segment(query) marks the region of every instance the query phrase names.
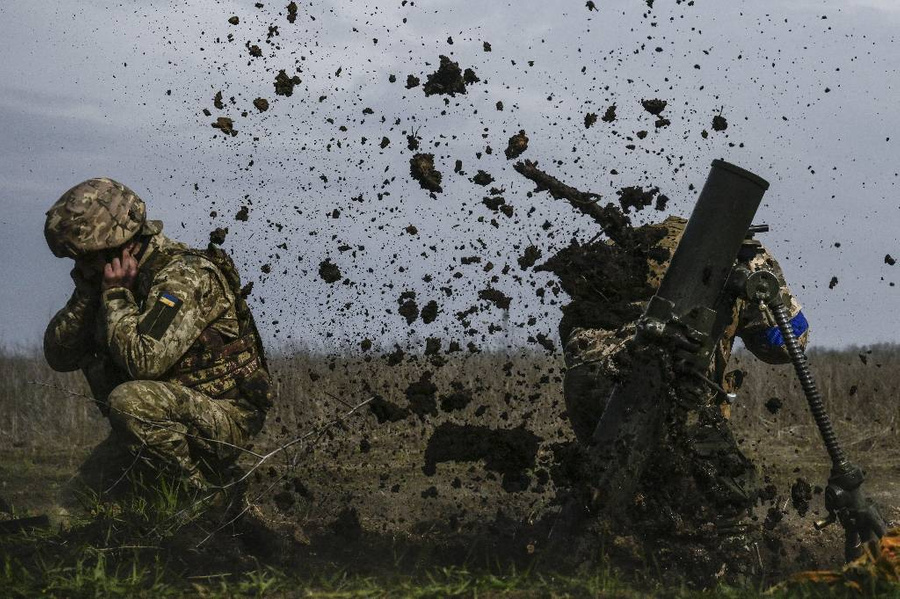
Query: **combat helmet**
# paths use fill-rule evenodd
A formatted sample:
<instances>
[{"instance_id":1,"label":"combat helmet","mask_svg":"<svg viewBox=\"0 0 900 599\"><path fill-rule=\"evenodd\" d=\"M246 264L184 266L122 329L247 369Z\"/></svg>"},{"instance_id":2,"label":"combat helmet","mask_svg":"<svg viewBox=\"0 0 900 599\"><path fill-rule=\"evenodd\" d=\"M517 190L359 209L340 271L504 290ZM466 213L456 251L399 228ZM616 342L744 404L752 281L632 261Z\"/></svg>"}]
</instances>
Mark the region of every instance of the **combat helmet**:
<instances>
[{"instance_id":1,"label":"combat helmet","mask_svg":"<svg viewBox=\"0 0 900 599\"><path fill-rule=\"evenodd\" d=\"M53 254L58 257L76 258L86 253L118 247L129 240L147 225L145 203L131 189L109 178L93 178L78 184L64 193L48 211L44 231L46 240Z\"/></svg>"}]
</instances>

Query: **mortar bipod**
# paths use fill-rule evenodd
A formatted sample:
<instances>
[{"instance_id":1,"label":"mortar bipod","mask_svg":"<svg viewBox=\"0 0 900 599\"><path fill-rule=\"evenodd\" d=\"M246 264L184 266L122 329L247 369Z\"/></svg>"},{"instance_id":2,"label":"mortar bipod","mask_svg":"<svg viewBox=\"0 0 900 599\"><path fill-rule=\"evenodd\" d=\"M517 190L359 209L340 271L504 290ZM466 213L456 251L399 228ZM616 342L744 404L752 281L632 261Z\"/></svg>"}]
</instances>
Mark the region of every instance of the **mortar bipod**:
<instances>
[{"instance_id":1,"label":"mortar bipod","mask_svg":"<svg viewBox=\"0 0 900 599\"><path fill-rule=\"evenodd\" d=\"M767 307L771 310L819 431L832 462L832 467L825 493L825 506L829 516L815 525L818 530L839 520L845 531L845 560L850 561L861 555L867 547L872 552L877 550L878 541L886 532L886 524L874 504L863 492L864 473L860 467L848 460L838 440L809 366L807 357L798 341L790 321L790 315L780 292L781 285L776 275L766 270L751 272L744 266L735 267L734 280L739 281L743 296L749 301L760 304L760 309Z\"/></svg>"}]
</instances>

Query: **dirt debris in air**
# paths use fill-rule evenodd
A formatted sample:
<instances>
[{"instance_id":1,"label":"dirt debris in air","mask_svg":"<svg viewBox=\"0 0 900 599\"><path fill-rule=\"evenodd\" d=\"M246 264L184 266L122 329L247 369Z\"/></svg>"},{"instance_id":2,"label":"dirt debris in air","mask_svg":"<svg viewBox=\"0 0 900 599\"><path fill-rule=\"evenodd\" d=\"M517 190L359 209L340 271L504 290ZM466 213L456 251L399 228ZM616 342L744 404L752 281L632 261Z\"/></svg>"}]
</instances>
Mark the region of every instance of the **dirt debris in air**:
<instances>
[{"instance_id":1,"label":"dirt debris in air","mask_svg":"<svg viewBox=\"0 0 900 599\"><path fill-rule=\"evenodd\" d=\"M405 318L407 324L410 325L419 318L419 309L415 299L415 292L405 292L400 295L398 302L399 306L397 312Z\"/></svg>"},{"instance_id":2,"label":"dirt debris in air","mask_svg":"<svg viewBox=\"0 0 900 599\"><path fill-rule=\"evenodd\" d=\"M278 95L289 97L293 95L294 89L295 86L300 84L301 80L298 75L288 76L285 70L281 69L277 74L274 82L275 92Z\"/></svg>"},{"instance_id":3,"label":"dirt debris in air","mask_svg":"<svg viewBox=\"0 0 900 599\"><path fill-rule=\"evenodd\" d=\"M773 506L768 509L763 525L764 529L770 531L774 530L777 526L784 518L785 513L781 509L776 506Z\"/></svg>"},{"instance_id":4,"label":"dirt debris in air","mask_svg":"<svg viewBox=\"0 0 900 599\"><path fill-rule=\"evenodd\" d=\"M229 231L227 227L216 227L209 235L210 244L219 245L225 244L224 243L227 235Z\"/></svg>"},{"instance_id":5,"label":"dirt debris in air","mask_svg":"<svg viewBox=\"0 0 900 599\"><path fill-rule=\"evenodd\" d=\"M616 112L616 105L612 103L606 110L601 120L606 123L610 123L615 121L617 117Z\"/></svg>"},{"instance_id":6,"label":"dirt debris in air","mask_svg":"<svg viewBox=\"0 0 900 599\"><path fill-rule=\"evenodd\" d=\"M423 307L420 314L423 324L429 324L435 321L438 315L439 311L438 303L434 300L430 300Z\"/></svg>"},{"instance_id":7,"label":"dirt debris in air","mask_svg":"<svg viewBox=\"0 0 900 599\"><path fill-rule=\"evenodd\" d=\"M720 114L718 114L713 117L712 125L712 129L718 132L725 131L728 127L728 123L726 119Z\"/></svg>"},{"instance_id":8,"label":"dirt debris in air","mask_svg":"<svg viewBox=\"0 0 900 599\"><path fill-rule=\"evenodd\" d=\"M536 246L532 244L527 247L522 255L517 260L519 267L523 270L530 268L541 258L542 254L541 250Z\"/></svg>"},{"instance_id":9,"label":"dirt debris in air","mask_svg":"<svg viewBox=\"0 0 900 599\"><path fill-rule=\"evenodd\" d=\"M450 383L452 391L448 394L441 396L441 402L440 407L443 412L449 412L463 410L474 400L473 392L462 383L455 380Z\"/></svg>"},{"instance_id":10,"label":"dirt debris in air","mask_svg":"<svg viewBox=\"0 0 900 599\"><path fill-rule=\"evenodd\" d=\"M478 298L488 301L497 307L504 310L508 310L510 306L512 298L497 289L491 288L478 291Z\"/></svg>"},{"instance_id":11,"label":"dirt debris in air","mask_svg":"<svg viewBox=\"0 0 900 599\"><path fill-rule=\"evenodd\" d=\"M570 245L557 252L535 270L552 272L557 276L563 289L573 300L562 307L563 316L560 326L561 336L566 337L573 327L598 328L612 331L639 317L642 311L635 302L648 300L653 291L648 286L646 272L648 261L647 250L633 252L628 249L642 246L639 242L629 246L608 244L601 241L583 244L574 240ZM642 232L641 236L650 245L663 236L665 231L648 231ZM592 281L593 285L584 285L584 279Z\"/></svg>"},{"instance_id":12,"label":"dirt debris in air","mask_svg":"<svg viewBox=\"0 0 900 599\"><path fill-rule=\"evenodd\" d=\"M410 173L413 178L418 181L421 187L433 193L439 193L443 191L441 186L442 174L435 169L434 160L434 155L430 153L416 153L410 160Z\"/></svg>"},{"instance_id":13,"label":"dirt debris in air","mask_svg":"<svg viewBox=\"0 0 900 599\"><path fill-rule=\"evenodd\" d=\"M634 186L628 187L624 187L617 191L621 208L625 213L629 213L633 209L640 211L652 204L659 191L658 187L645 190L640 187Z\"/></svg>"},{"instance_id":14,"label":"dirt debris in air","mask_svg":"<svg viewBox=\"0 0 900 599\"><path fill-rule=\"evenodd\" d=\"M793 506L801 517L805 516L809 509L812 498L812 489L808 481L802 478L797 478L791 487L791 501Z\"/></svg>"},{"instance_id":15,"label":"dirt debris in air","mask_svg":"<svg viewBox=\"0 0 900 599\"><path fill-rule=\"evenodd\" d=\"M483 170L478 170L477 174L472 178L472 182L478 185L482 186L486 186L494 182L493 176Z\"/></svg>"},{"instance_id":16,"label":"dirt debris in air","mask_svg":"<svg viewBox=\"0 0 900 599\"><path fill-rule=\"evenodd\" d=\"M556 347L553 341L545 333L539 333L533 337L529 337L529 342L536 343L542 347L547 351L551 353L555 351Z\"/></svg>"},{"instance_id":17,"label":"dirt debris in air","mask_svg":"<svg viewBox=\"0 0 900 599\"><path fill-rule=\"evenodd\" d=\"M427 76L423 89L426 96L437 95L446 95L467 94L466 85L470 85L479 81L473 70L469 67L463 71L457 62L454 62L442 54L439 58L440 64L438 70Z\"/></svg>"},{"instance_id":18,"label":"dirt debris in air","mask_svg":"<svg viewBox=\"0 0 900 599\"><path fill-rule=\"evenodd\" d=\"M232 119L227 117L218 117L216 122L212 123L212 127L221 130L224 134L229 135L233 137L237 135L238 131L234 129L234 123Z\"/></svg>"},{"instance_id":19,"label":"dirt debris in air","mask_svg":"<svg viewBox=\"0 0 900 599\"><path fill-rule=\"evenodd\" d=\"M427 416L437 416L437 387L432 381L433 372L423 371L418 381L411 382L405 392L409 405L410 411L423 419Z\"/></svg>"},{"instance_id":20,"label":"dirt debris in air","mask_svg":"<svg viewBox=\"0 0 900 599\"><path fill-rule=\"evenodd\" d=\"M443 423L434 430L427 443L423 471L426 476L434 476L437 472L437 465L446 462L471 462L484 460L484 469L498 473L502 476L501 485L506 492L519 492L527 489L531 481L528 471L535 466L536 457L541 438L523 427L511 429L496 429L483 426L461 425L450 423Z\"/></svg>"},{"instance_id":21,"label":"dirt debris in air","mask_svg":"<svg viewBox=\"0 0 900 599\"><path fill-rule=\"evenodd\" d=\"M319 275L326 283L333 284L342 279L341 271L338 266L330 261L332 260L326 258L326 259L321 262L319 266Z\"/></svg>"},{"instance_id":22,"label":"dirt debris in air","mask_svg":"<svg viewBox=\"0 0 900 599\"><path fill-rule=\"evenodd\" d=\"M505 153L506 159L513 159L517 158L528 149L529 139L524 130L520 130L519 133L513 136L508 140L508 144Z\"/></svg>"},{"instance_id":23,"label":"dirt debris in air","mask_svg":"<svg viewBox=\"0 0 900 599\"><path fill-rule=\"evenodd\" d=\"M404 408L377 395L368 405L369 409L376 417L379 424L387 422L396 422L406 419L412 413L408 408Z\"/></svg>"},{"instance_id":24,"label":"dirt debris in air","mask_svg":"<svg viewBox=\"0 0 900 599\"><path fill-rule=\"evenodd\" d=\"M645 100L640 100L644 109L649 113L655 116L660 116L665 109L668 103L666 100L656 99Z\"/></svg>"},{"instance_id":25,"label":"dirt debris in air","mask_svg":"<svg viewBox=\"0 0 900 599\"><path fill-rule=\"evenodd\" d=\"M509 217L513 217L514 210L512 206L507 203L505 198L501 196L494 196L492 197L485 197L481 200L483 204L492 211L501 213Z\"/></svg>"}]
</instances>

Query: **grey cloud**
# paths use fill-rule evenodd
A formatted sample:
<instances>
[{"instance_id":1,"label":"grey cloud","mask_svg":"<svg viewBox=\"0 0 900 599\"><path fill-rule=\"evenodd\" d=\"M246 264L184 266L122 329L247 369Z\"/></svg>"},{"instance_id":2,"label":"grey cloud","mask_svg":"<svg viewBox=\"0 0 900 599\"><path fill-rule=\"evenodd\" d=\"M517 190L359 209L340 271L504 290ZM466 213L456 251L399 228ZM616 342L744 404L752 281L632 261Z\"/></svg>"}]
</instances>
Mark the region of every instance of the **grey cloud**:
<instances>
[{"instance_id":1,"label":"grey cloud","mask_svg":"<svg viewBox=\"0 0 900 599\"><path fill-rule=\"evenodd\" d=\"M322 287L316 275L317 262L329 254L366 290L372 312L385 312L377 291L388 281L434 295L420 279L428 271L448 278L452 251L425 252L397 241L397 230L414 223L421 233L507 262L517 254L509 245L535 242L548 253L577 235L590 236L590 225L547 196L524 197L532 187L510 172L501 150L507 136L524 127L532 139L528 155L573 184L610 195L617 186L638 182L663 186L676 212L687 213L712 158L725 157L769 178L774 183L760 217L774 226L766 241L780 257L815 326L814 343L872 342L897 335L861 309L849 309L862 287L876 313L896 301L879 258L897 244L897 217L889 168L894 153L883 138L900 135L893 99L877 76L898 66L875 2L817 2L804 6L774 1L728 4L712 14L699 5L690 10L658 3L652 28L632 2L609 3L599 14L555 2L498 3L444 1L403 8L336 2L315 6L318 21L281 25L278 58L248 62L243 41L264 37L269 20L246 3L166 2L135 6L44 4L13 9L20 60L0 64L0 123L12 134L0 143L0 201L18 226L1 225L18 261L4 264L4 277L23 281L34 267L49 274L40 284L51 305L60 305L68 291L63 264L50 259L39 232L48 197L101 170L119 177L148 198L152 214L166 219L169 234L200 244L211 226L229 223L246 193L254 203L249 224L233 228L227 244L247 265L247 278L258 278L258 266L280 253L276 267L293 267L287 277L261 277L255 295L286 307L279 337L267 316L270 338L285 342L285 330L316 344L331 327L321 296L334 291L333 305L363 299ZM671 164L661 155L622 151L624 142L597 128L584 132L582 114L617 102L621 119L612 127L626 135L653 126L636 99L657 96L669 99L673 124L639 147L664 148L677 159ZM477 220L482 189L451 173L454 158L461 158L470 176L480 167L494 174L520 210L536 209L519 229L498 231ZM449 104L403 88L406 73L424 74L437 67L437 54L449 54L487 80ZM409 178L403 130L420 126L425 150L435 152L448 180L447 191L434 201ZM19 293L0 293L0 305L23 317L0 323L1 338L34 339L47 314L26 306ZM211 119L199 114L219 88L239 101L224 112L236 118L238 138L212 140ZM271 79L302 56L303 94L273 98ZM728 135L702 140L698 133L723 105L730 124ZM340 339L381 325L367 322L355 308L341 323ZM268 113L237 116L257 94L274 100ZM336 251L332 237L368 247L355 261ZM877 61L862 61L869 43L843 35L864 33L881 44ZM524 311L533 289L514 289L516 311ZM552 329L557 308L530 306ZM474 289L462 288L449 310L473 301ZM386 317L384 343L406 334ZM395 251L406 271L402 277L384 266ZM556 223L560 234L549 240L538 226L546 219ZM385 153L372 149L384 133L393 141ZM389 196L377 201L382 180L393 177ZM292 235L279 234L265 219L282 222ZM230 32L236 33L233 45L212 42ZM826 283L835 273L843 283L830 292ZM231 13L242 16L239 28L226 24ZM101 45L111 61L93 60ZM337 206L345 215L336 221L327 216ZM376 209L394 210L369 223ZM495 155L474 156L490 143ZM493 43L493 53L482 52L481 40ZM377 112L361 123L365 105ZM362 192L364 205L346 202ZM508 107L500 114L493 107L498 99ZM219 219L207 217L214 200ZM117 23L113 33L96 23ZM398 116L402 125L386 132ZM289 252L275 248L286 239ZM644 42L651 50L633 53Z\"/></svg>"}]
</instances>

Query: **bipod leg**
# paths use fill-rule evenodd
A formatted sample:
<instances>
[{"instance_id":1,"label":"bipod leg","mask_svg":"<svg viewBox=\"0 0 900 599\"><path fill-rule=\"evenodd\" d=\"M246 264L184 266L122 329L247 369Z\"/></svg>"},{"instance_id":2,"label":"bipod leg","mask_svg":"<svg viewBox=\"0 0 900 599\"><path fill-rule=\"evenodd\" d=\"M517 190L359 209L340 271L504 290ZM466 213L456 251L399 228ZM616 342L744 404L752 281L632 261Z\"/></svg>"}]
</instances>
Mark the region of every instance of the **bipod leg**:
<instances>
[{"instance_id":1,"label":"bipod leg","mask_svg":"<svg viewBox=\"0 0 900 599\"><path fill-rule=\"evenodd\" d=\"M886 531L886 524L875 506L862 490L864 474L861 468L848 460L838 440L809 366L807 357L794 332L786 306L778 293L771 293L766 303L773 314L809 406L832 463L832 468L825 494L825 506L830 516L815 526L820 529L839 520L845 531L845 560L850 561L862 555L865 550L876 551L878 542Z\"/></svg>"}]
</instances>

